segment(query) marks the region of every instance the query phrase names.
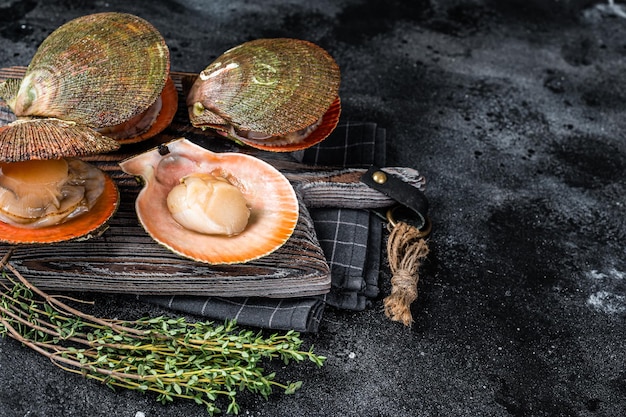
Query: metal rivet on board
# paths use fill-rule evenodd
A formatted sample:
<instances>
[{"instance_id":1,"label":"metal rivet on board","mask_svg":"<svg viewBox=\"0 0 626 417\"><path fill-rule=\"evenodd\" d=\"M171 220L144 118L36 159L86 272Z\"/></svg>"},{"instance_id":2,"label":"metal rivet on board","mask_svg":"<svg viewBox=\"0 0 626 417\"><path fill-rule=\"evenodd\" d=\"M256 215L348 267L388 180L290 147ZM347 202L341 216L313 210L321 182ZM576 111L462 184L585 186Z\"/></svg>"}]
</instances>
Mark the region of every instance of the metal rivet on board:
<instances>
[{"instance_id":1,"label":"metal rivet on board","mask_svg":"<svg viewBox=\"0 0 626 417\"><path fill-rule=\"evenodd\" d=\"M384 184L387 180L387 175L382 171L376 171L372 174L372 178L376 183L380 184Z\"/></svg>"}]
</instances>

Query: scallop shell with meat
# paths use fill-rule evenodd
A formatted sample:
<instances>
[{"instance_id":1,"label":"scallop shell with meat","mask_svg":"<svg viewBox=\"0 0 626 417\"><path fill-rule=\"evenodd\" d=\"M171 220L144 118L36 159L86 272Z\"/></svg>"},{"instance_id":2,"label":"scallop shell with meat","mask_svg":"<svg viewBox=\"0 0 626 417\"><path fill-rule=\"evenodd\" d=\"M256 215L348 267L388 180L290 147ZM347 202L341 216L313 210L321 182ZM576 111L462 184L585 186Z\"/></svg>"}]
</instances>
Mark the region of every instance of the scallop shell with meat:
<instances>
[{"instance_id":1,"label":"scallop shell with meat","mask_svg":"<svg viewBox=\"0 0 626 417\"><path fill-rule=\"evenodd\" d=\"M255 157L240 153L215 153L182 138L120 162L121 169L128 174L142 178L144 185L136 200L135 207L140 223L153 239L175 253L187 258L214 265L223 264L243 263L268 255L283 245L293 233L298 219L299 207L294 189L284 175L267 163ZM220 184L226 182L242 196L247 208L243 226L233 233L213 233L191 228L177 220L170 204L170 200L175 190L188 178L202 178L206 176L216 176ZM230 211L240 211L239 208L231 209L239 202L222 201L217 204L208 203L219 212L217 217L227 217ZM205 198L191 194L191 200L199 200L204 204Z\"/></svg>"},{"instance_id":2,"label":"scallop shell with meat","mask_svg":"<svg viewBox=\"0 0 626 417\"><path fill-rule=\"evenodd\" d=\"M106 230L107 223L117 210L119 203L119 191L114 181L106 174L93 165L74 158L60 158L49 160L34 160L15 162L0 162L0 242L12 244L49 244L97 236Z\"/></svg>"},{"instance_id":3,"label":"scallop shell with meat","mask_svg":"<svg viewBox=\"0 0 626 417\"><path fill-rule=\"evenodd\" d=\"M306 148L326 138L334 129L338 121L341 107L338 93L340 81L340 72L337 63L324 49L309 41L287 38L251 40L227 51L200 73L187 95L187 103L190 120L195 127L218 129L225 135L254 147L274 151L289 151Z\"/></svg>"},{"instance_id":4,"label":"scallop shell with meat","mask_svg":"<svg viewBox=\"0 0 626 417\"><path fill-rule=\"evenodd\" d=\"M12 244L48 244L97 236L106 229L106 225L117 210L119 202L119 193L116 185L110 177L96 167L71 156L92 153L106 152L119 146L114 140L103 137L91 129L74 123L50 118L39 118L28 121L18 119L4 99L0 98L0 204L0 242ZM9 80L8 84L0 84L0 96L12 97L7 92L14 85L19 85L19 80ZM42 155L41 149L47 150Z\"/></svg>"}]
</instances>

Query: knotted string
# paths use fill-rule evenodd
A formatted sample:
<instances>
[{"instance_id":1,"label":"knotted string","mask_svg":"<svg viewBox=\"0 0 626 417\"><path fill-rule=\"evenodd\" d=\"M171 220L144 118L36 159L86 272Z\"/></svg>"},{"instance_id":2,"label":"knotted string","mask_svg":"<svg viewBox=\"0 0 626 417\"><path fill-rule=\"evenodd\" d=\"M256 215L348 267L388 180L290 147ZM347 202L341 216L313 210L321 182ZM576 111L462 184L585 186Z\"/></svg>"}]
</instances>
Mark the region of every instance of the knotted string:
<instances>
[{"instance_id":1,"label":"knotted string","mask_svg":"<svg viewBox=\"0 0 626 417\"><path fill-rule=\"evenodd\" d=\"M407 223L400 221L396 223L390 222L390 233L387 243L387 250L390 269L393 275L391 281L392 286L391 293L384 300L384 309L385 315L394 321L398 321L410 327L413 322L410 306L417 298L418 292L417 287L419 279L419 269L423 261L430 252L425 238L430 230L423 231Z\"/></svg>"}]
</instances>

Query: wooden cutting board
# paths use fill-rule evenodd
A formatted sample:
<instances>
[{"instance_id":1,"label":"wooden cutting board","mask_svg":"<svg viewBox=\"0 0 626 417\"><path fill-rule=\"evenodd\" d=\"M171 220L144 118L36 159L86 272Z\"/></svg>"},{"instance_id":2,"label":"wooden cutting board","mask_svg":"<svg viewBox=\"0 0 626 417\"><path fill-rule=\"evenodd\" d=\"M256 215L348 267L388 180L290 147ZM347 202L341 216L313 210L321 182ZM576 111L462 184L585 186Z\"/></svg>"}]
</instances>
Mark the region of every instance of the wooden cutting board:
<instances>
[{"instance_id":1,"label":"wooden cutting board","mask_svg":"<svg viewBox=\"0 0 626 417\"><path fill-rule=\"evenodd\" d=\"M299 164L290 154L277 154L241 147L210 132L197 129L190 125L184 103L185 93L197 75L186 73L172 73L179 94L179 108L174 121L163 133L145 142L124 146L118 152L83 158L108 174L118 185L121 198L119 210L110 221L108 229L99 236L83 241L46 245L14 246L11 261L22 274L35 285L45 290L84 291L112 293L198 295L233 297L261 296L266 297L291 297L323 294L330 290L330 270L316 237L312 220L306 207L385 207L394 203L389 198L359 182L364 169L337 169ZM183 258L162 247L150 238L139 223L133 206L140 187L136 179L121 171L118 165L119 161L179 137L185 137L215 152L244 152L268 161L284 173L295 188L300 200L300 216L293 235L283 246L268 256L243 264L212 266ZM388 171L395 173L419 188L423 187L423 178L414 170L391 167ZM0 81L7 78L20 78L25 70L24 66L0 69ZM0 244L1 255L12 247Z\"/></svg>"}]
</instances>

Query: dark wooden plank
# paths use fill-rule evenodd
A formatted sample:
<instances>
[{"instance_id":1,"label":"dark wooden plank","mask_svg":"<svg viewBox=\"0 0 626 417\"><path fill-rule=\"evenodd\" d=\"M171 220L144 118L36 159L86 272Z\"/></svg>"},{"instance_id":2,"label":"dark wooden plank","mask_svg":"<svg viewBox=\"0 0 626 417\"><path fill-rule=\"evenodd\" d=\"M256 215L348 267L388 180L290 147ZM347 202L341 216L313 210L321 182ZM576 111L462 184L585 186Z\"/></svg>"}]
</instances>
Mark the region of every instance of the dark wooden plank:
<instances>
[{"instance_id":1,"label":"dark wooden plank","mask_svg":"<svg viewBox=\"0 0 626 417\"><path fill-rule=\"evenodd\" d=\"M109 229L99 237L79 242L70 242L51 245L17 247L12 257L12 262L29 280L43 289L99 291L117 293L152 294L185 294L231 296L267 296L284 297L326 293L329 287L329 269L315 237L310 218L304 208L292 237L277 251L261 259L245 264L218 266L210 266L182 258L154 242L141 228L134 213L132 199L136 193L122 191L123 202L117 215L111 220ZM2 250L8 250L8 246L2 246Z\"/></svg>"}]
</instances>

